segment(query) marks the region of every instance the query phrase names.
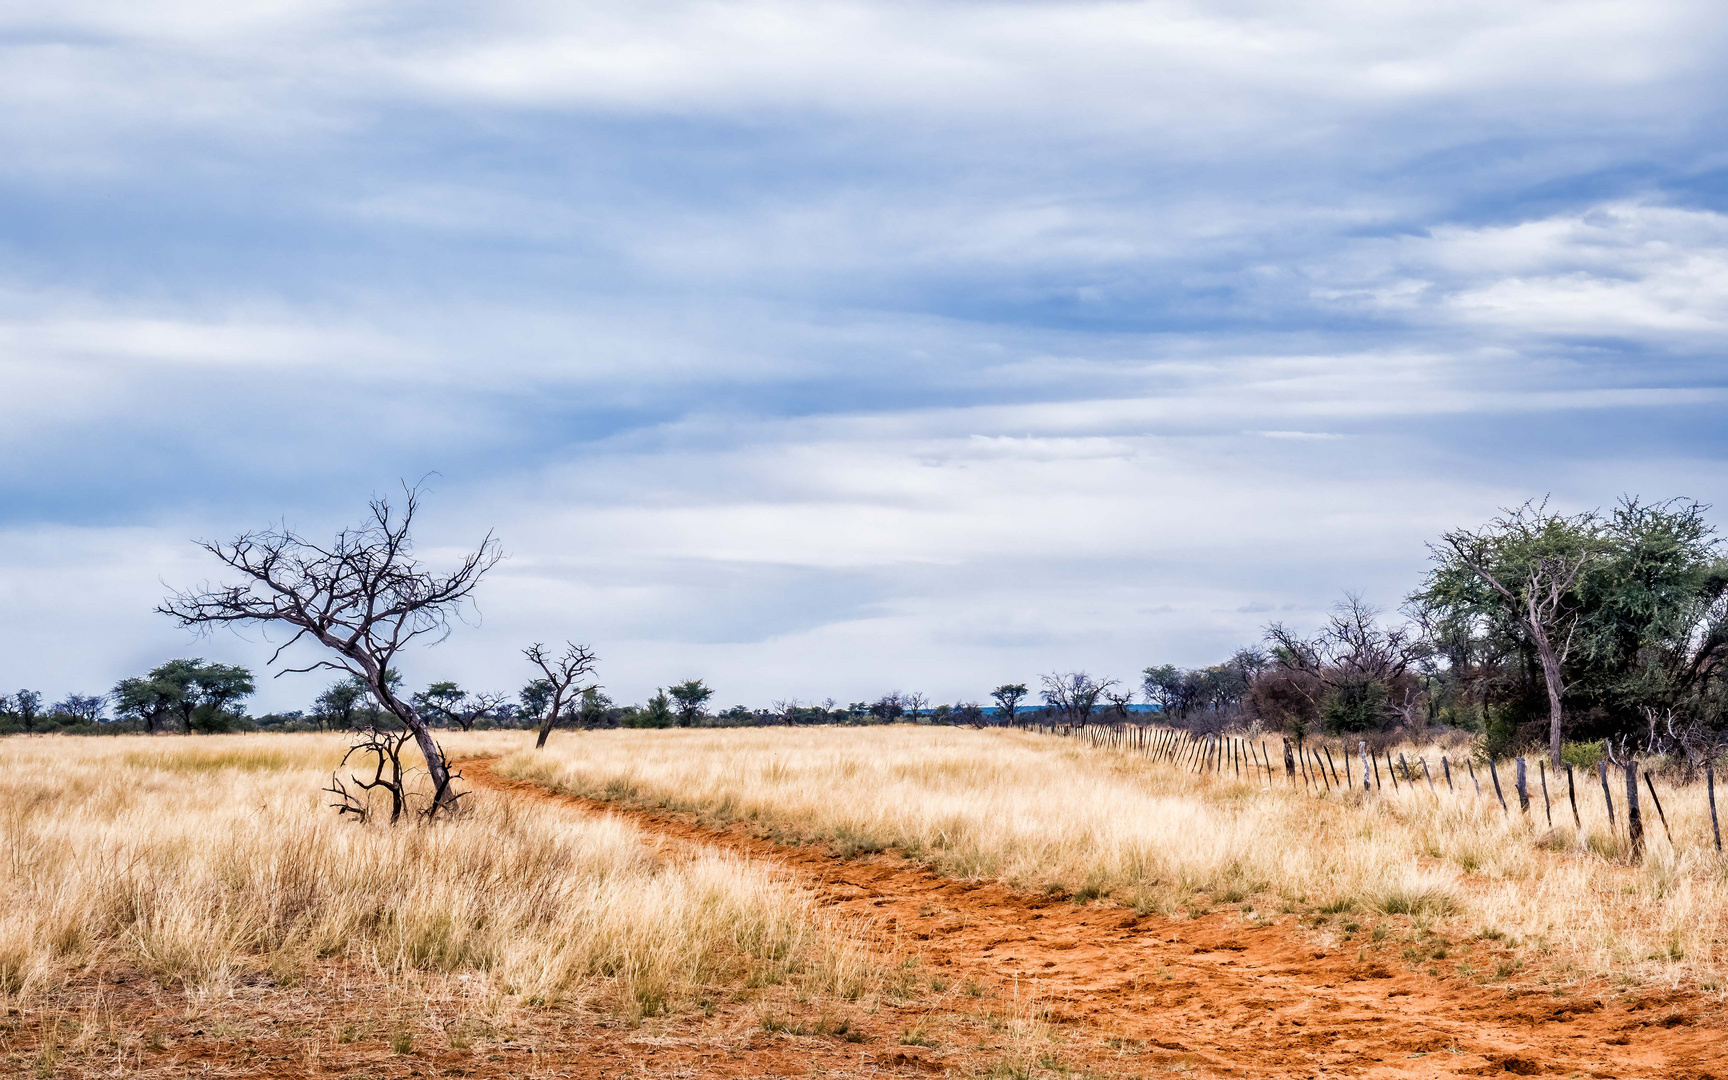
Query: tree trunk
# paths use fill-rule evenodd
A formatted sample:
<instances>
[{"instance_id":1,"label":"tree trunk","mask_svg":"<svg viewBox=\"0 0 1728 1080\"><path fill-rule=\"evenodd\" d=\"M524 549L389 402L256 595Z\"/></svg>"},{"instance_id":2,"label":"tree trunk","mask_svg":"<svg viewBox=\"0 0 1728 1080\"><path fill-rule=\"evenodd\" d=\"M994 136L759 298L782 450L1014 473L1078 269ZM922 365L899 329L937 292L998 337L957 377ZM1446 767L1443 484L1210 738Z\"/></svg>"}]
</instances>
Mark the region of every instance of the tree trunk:
<instances>
[{"instance_id":1,"label":"tree trunk","mask_svg":"<svg viewBox=\"0 0 1728 1080\"><path fill-rule=\"evenodd\" d=\"M1528 625L1542 665L1550 709L1549 751L1551 765L1558 770L1562 763L1562 698L1563 684L1560 663L1546 630L1532 615Z\"/></svg>"},{"instance_id":2,"label":"tree trunk","mask_svg":"<svg viewBox=\"0 0 1728 1080\"><path fill-rule=\"evenodd\" d=\"M548 740L550 733L557 721L561 707L562 691L558 691L549 705L546 717L539 730L535 746L536 750L542 749Z\"/></svg>"},{"instance_id":3,"label":"tree trunk","mask_svg":"<svg viewBox=\"0 0 1728 1080\"><path fill-rule=\"evenodd\" d=\"M376 677L372 677L373 665L368 665L369 682L374 693L389 712L402 722L413 737L426 762L428 774L437 793L436 806L449 807L455 806L457 795L451 788L449 770L442 753L428 728L411 705L398 698L384 685L381 668Z\"/></svg>"}]
</instances>

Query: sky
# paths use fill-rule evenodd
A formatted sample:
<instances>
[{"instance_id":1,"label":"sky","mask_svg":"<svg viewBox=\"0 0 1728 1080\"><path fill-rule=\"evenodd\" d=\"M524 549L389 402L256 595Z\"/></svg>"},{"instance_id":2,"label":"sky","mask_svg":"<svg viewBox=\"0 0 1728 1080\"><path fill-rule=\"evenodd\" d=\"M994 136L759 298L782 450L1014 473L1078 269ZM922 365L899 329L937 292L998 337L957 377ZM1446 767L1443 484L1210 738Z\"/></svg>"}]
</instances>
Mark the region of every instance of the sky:
<instances>
[{"instance_id":1,"label":"sky","mask_svg":"<svg viewBox=\"0 0 1728 1080\"><path fill-rule=\"evenodd\" d=\"M1393 611L1422 578L1431 540L1535 496L1567 510L1611 505L1622 493L1723 504L1728 440L1728 8L1713 2L960 2L364 3L330 0L128 3L8 3L0 19L0 688L95 694L172 656L264 665L272 643L257 632L194 637L151 610L169 590L223 578L194 542L283 522L315 539L362 518L368 498L425 480L418 553L443 568L492 531L506 554L448 640L403 660L409 685L450 678L473 690L516 690L532 675L520 649L533 641L591 643L611 696L637 702L668 682L704 677L722 706L919 691L938 701L981 700L994 685L1072 669L1133 683L1148 664L1206 665L1258 640L1269 621L1312 629L1347 589ZM253 710L305 708L328 674L262 679Z\"/></svg>"}]
</instances>

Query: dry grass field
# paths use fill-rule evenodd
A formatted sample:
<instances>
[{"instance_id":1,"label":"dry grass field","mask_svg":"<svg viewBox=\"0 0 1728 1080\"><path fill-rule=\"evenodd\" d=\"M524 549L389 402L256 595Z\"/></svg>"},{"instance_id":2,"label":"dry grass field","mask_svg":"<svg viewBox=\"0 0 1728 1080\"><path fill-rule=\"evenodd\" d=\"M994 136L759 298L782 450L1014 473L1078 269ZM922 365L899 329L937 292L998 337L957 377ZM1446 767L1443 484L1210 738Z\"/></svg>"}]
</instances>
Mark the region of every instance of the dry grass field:
<instances>
[{"instance_id":1,"label":"dry grass field","mask_svg":"<svg viewBox=\"0 0 1728 1080\"><path fill-rule=\"evenodd\" d=\"M1284 785L1194 774L1134 755L1026 733L902 726L891 728L561 732L539 753L526 733L449 734L473 792L456 819L397 827L339 819L321 791L346 742L340 735L11 739L0 743L0 1074L41 1077L966 1076L1050 1080L1072 1077L1555 1074L1686 1077L1728 1076L1721 1052L1724 878L1692 791L1663 795L1678 851L1660 834L1635 866L1587 800L1584 837L1502 813L1496 803L1413 791L1315 796Z\"/></svg>"},{"instance_id":2,"label":"dry grass field","mask_svg":"<svg viewBox=\"0 0 1728 1080\"><path fill-rule=\"evenodd\" d=\"M158 1002L222 1018L222 1004L263 989L280 992L284 1012L306 1012L295 989L329 992L333 975L355 1007L322 1030L306 1023L295 1050L313 1058L359 1040L356 1024L381 1028L368 1034L401 1048L432 1035L460 1050L514 1008L572 1004L631 1019L683 1006L715 987L797 980L812 991L858 997L866 971L805 895L765 868L715 850L668 858L635 827L613 817L575 816L533 803L479 797L462 817L429 828L355 824L332 813L321 790L343 750L343 737L302 735L99 739L36 738L0 741L0 988L12 1019L9 1043L35 1043L32 1068L52 1076L57 1055L98 1056L141 1071L163 1016L127 1017L114 988L148 986ZM415 999L442 997L443 1016ZM486 737L464 738L470 753L488 746ZM35 1032L17 1030L20 1016L35 1020Z\"/></svg>"},{"instance_id":3,"label":"dry grass field","mask_svg":"<svg viewBox=\"0 0 1728 1080\"><path fill-rule=\"evenodd\" d=\"M1364 915L1399 915L1516 943L1522 958L1550 979L1608 977L1626 983L1720 989L1728 972L1728 864L1713 849L1702 784L1663 795L1674 844L1669 844L1647 799L1650 841L1638 866L1629 864L1623 819L1618 835L1609 825L1597 786L1580 785L1580 831L1560 790L1551 828L1539 802L1529 817L1501 809L1484 774L1482 798L1460 769L1460 795L1421 783L1364 794L1266 781L1252 772L1197 775L1180 767L1050 736L944 727L764 729L571 733L540 754L518 753L501 761L499 771L592 798L695 811L712 819L754 821L789 839L824 840L848 851L898 849L927 859L947 876L1001 880L1024 889L1112 899L1136 909L1169 915L1222 903L1248 904L1258 913L1300 913L1347 936ZM1440 749L1410 747L1408 756L1439 763Z\"/></svg>"}]
</instances>

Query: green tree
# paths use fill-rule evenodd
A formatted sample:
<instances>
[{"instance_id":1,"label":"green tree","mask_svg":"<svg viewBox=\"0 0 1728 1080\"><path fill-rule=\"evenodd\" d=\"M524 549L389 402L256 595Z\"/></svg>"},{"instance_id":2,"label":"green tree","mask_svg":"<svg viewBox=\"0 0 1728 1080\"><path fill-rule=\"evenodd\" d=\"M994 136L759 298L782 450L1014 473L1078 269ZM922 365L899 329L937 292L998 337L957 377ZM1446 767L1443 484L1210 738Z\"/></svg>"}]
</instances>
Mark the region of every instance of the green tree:
<instances>
[{"instance_id":1,"label":"green tree","mask_svg":"<svg viewBox=\"0 0 1728 1080\"><path fill-rule=\"evenodd\" d=\"M1451 619L1484 620L1500 632L1521 637L1535 654L1543 676L1549 709L1549 761L1557 769L1561 764L1563 709L1569 662L1578 648L1583 611L1581 579L1605 554L1602 522L1595 511L1566 516L1548 510L1545 502L1532 502L1505 512L1482 529L1449 531L1432 549L1436 563L1417 600Z\"/></svg>"},{"instance_id":2,"label":"green tree","mask_svg":"<svg viewBox=\"0 0 1728 1080\"><path fill-rule=\"evenodd\" d=\"M682 726L695 726L704 706L715 692L700 679L691 679L668 688L668 692L676 703L677 722Z\"/></svg>"},{"instance_id":3,"label":"green tree","mask_svg":"<svg viewBox=\"0 0 1728 1080\"><path fill-rule=\"evenodd\" d=\"M357 678L351 676L333 683L314 700L313 714L320 729L349 730L355 726L356 715L364 703L368 693L365 683Z\"/></svg>"},{"instance_id":4,"label":"green tree","mask_svg":"<svg viewBox=\"0 0 1728 1080\"><path fill-rule=\"evenodd\" d=\"M1029 693L1025 684L1009 683L1000 685L989 692L1002 711L1007 723L1013 724L1018 704Z\"/></svg>"}]
</instances>

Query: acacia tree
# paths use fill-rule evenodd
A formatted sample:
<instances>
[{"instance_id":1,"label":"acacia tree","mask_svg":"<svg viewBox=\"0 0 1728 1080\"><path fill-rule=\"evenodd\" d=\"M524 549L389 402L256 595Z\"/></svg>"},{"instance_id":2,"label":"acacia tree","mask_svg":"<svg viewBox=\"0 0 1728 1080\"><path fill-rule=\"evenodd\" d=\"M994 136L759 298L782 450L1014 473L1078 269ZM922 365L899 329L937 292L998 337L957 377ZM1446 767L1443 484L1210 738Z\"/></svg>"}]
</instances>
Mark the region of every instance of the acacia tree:
<instances>
[{"instance_id":1,"label":"acacia tree","mask_svg":"<svg viewBox=\"0 0 1728 1080\"><path fill-rule=\"evenodd\" d=\"M1497 607L1520 627L1535 652L1543 674L1549 706L1549 750L1551 766L1560 768L1563 725L1562 702L1566 687L1565 666L1577 640L1581 608L1575 586L1588 566L1602 554L1602 526L1594 511L1568 516L1548 512L1545 502L1530 502L1504 513L1480 531L1456 530L1443 535L1442 546L1433 547L1437 564L1422 599L1453 610L1466 611ZM1471 578L1486 590L1468 588Z\"/></svg>"},{"instance_id":2,"label":"acacia tree","mask_svg":"<svg viewBox=\"0 0 1728 1080\"><path fill-rule=\"evenodd\" d=\"M471 693L464 691L453 681L433 682L426 690L412 697L412 704L428 719L441 720L445 725L458 727L464 731L470 731L478 720L490 717L508 700L508 694L487 692Z\"/></svg>"},{"instance_id":3,"label":"acacia tree","mask_svg":"<svg viewBox=\"0 0 1728 1080\"><path fill-rule=\"evenodd\" d=\"M309 637L336 655L303 667L284 670L302 672L320 669L343 670L363 681L373 697L411 732L435 789L431 812L454 806L458 797L444 755L418 711L391 685L391 664L404 649L417 642L439 642L449 635L451 615L467 604L483 575L503 557L491 533L448 574L433 574L415 557L409 532L420 501L420 489L406 486L400 511L381 496L370 501L370 520L339 532L329 546L314 544L285 526L244 533L230 543L202 542L200 546L243 577L241 583L190 589L173 594L156 610L200 631L223 623L290 627L293 633L270 658L272 665L292 644Z\"/></svg>"},{"instance_id":4,"label":"acacia tree","mask_svg":"<svg viewBox=\"0 0 1728 1080\"><path fill-rule=\"evenodd\" d=\"M712 698L714 691L700 679L691 679L668 688L668 692L675 702L680 725L687 727L694 726L701 713L703 706Z\"/></svg>"},{"instance_id":5,"label":"acacia tree","mask_svg":"<svg viewBox=\"0 0 1728 1080\"><path fill-rule=\"evenodd\" d=\"M589 690L599 690L600 684L596 682L572 691L572 685L584 676L592 673L598 659L590 647L567 642L565 652L556 658L547 652L543 644L537 642L523 651L527 659L539 667L544 674L544 682L550 689L536 743L536 749L543 748L551 731L558 721L565 700L580 700Z\"/></svg>"},{"instance_id":6,"label":"acacia tree","mask_svg":"<svg viewBox=\"0 0 1728 1080\"><path fill-rule=\"evenodd\" d=\"M998 704L1005 715L1007 724L1013 724L1018 703L1028 694L1028 688L1025 684L1010 683L1000 685L990 691L990 695Z\"/></svg>"},{"instance_id":7,"label":"acacia tree","mask_svg":"<svg viewBox=\"0 0 1728 1080\"><path fill-rule=\"evenodd\" d=\"M362 706L367 691L364 683L360 680L350 677L335 682L315 699L313 713L321 730L328 728L347 730L352 727L355 714Z\"/></svg>"}]
</instances>

